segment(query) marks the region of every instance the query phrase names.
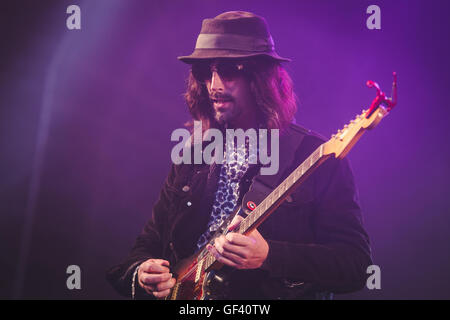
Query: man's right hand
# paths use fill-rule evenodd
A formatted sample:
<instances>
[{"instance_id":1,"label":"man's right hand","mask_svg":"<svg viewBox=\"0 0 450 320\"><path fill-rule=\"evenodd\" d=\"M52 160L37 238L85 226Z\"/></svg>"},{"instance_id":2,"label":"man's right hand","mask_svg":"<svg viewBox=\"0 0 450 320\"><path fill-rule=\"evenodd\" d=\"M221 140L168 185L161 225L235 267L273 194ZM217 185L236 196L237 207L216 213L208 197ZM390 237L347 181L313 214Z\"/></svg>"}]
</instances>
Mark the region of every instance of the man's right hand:
<instances>
[{"instance_id":1,"label":"man's right hand","mask_svg":"<svg viewBox=\"0 0 450 320\"><path fill-rule=\"evenodd\" d=\"M172 276L169 269L169 263L167 260L157 259L149 259L140 265L138 272L138 282L141 287L149 294L153 295L157 298L163 298L169 295L171 288L175 285L176 281Z\"/></svg>"}]
</instances>

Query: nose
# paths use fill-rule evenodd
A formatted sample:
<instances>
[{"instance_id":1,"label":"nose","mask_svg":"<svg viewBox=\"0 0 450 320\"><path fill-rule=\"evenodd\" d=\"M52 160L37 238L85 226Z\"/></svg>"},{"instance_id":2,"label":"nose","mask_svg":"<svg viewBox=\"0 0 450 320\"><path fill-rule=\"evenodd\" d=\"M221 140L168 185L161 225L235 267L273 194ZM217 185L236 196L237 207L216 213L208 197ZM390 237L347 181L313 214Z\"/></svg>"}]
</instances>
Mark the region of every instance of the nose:
<instances>
[{"instance_id":1,"label":"nose","mask_svg":"<svg viewBox=\"0 0 450 320\"><path fill-rule=\"evenodd\" d=\"M210 87L211 92L216 91L224 91L224 85L222 80L217 72L218 71L213 71L211 80Z\"/></svg>"}]
</instances>

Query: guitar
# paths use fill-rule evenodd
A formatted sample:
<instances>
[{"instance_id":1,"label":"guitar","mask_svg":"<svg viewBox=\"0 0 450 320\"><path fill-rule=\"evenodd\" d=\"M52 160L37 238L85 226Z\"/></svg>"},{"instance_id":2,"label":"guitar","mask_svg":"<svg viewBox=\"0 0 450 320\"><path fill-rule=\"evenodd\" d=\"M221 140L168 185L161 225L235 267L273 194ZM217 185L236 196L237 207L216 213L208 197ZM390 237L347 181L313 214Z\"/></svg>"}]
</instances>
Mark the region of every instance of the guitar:
<instances>
[{"instance_id":1,"label":"guitar","mask_svg":"<svg viewBox=\"0 0 450 320\"><path fill-rule=\"evenodd\" d=\"M397 75L393 73L394 80L392 90L392 98L387 98L374 81L367 81L367 86L376 88L377 94L369 109L365 110L336 133L332 135L331 139L321 145L307 158L250 213L233 231L245 235L250 233L262 223L268 216L274 212L289 195L296 188L322 163L330 157L334 157L340 159L344 158L366 130L374 129L382 119L387 116L397 102ZM179 263L174 270L177 281L170 294L166 299L177 300L200 300L216 298L213 291L221 290L224 286L226 281L218 272L224 266L213 257L205 247L197 253ZM230 231L223 227L214 235L213 239ZM231 217L224 223L225 225L231 221ZM210 289L214 282L215 290Z\"/></svg>"}]
</instances>

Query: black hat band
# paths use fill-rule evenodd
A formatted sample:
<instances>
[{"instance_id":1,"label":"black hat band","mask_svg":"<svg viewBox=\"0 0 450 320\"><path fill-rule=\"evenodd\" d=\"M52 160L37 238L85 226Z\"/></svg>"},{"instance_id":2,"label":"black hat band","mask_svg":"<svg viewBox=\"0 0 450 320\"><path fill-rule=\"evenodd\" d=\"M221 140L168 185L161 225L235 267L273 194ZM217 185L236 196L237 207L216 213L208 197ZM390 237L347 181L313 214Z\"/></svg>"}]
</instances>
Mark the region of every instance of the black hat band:
<instances>
[{"instance_id":1,"label":"black hat band","mask_svg":"<svg viewBox=\"0 0 450 320\"><path fill-rule=\"evenodd\" d=\"M200 34L197 39L195 49L214 49L237 50L255 52L270 52L274 51L274 43L272 37L265 39L233 34Z\"/></svg>"}]
</instances>

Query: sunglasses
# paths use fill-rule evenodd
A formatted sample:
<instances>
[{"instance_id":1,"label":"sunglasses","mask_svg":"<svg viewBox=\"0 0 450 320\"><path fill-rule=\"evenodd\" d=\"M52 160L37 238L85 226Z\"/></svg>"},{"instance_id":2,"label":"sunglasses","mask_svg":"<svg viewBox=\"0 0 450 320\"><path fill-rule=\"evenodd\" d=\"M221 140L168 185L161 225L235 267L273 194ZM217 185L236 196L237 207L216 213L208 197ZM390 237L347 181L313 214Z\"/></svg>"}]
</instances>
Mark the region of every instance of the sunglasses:
<instances>
[{"instance_id":1,"label":"sunglasses","mask_svg":"<svg viewBox=\"0 0 450 320\"><path fill-rule=\"evenodd\" d=\"M245 62L241 62L221 61L222 62L204 63L196 63L192 65L192 74L196 80L202 83L212 79L212 74L214 71L218 73L221 78L222 79L227 81L232 80L244 74L245 71L248 71L248 66Z\"/></svg>"}]
</instances>

